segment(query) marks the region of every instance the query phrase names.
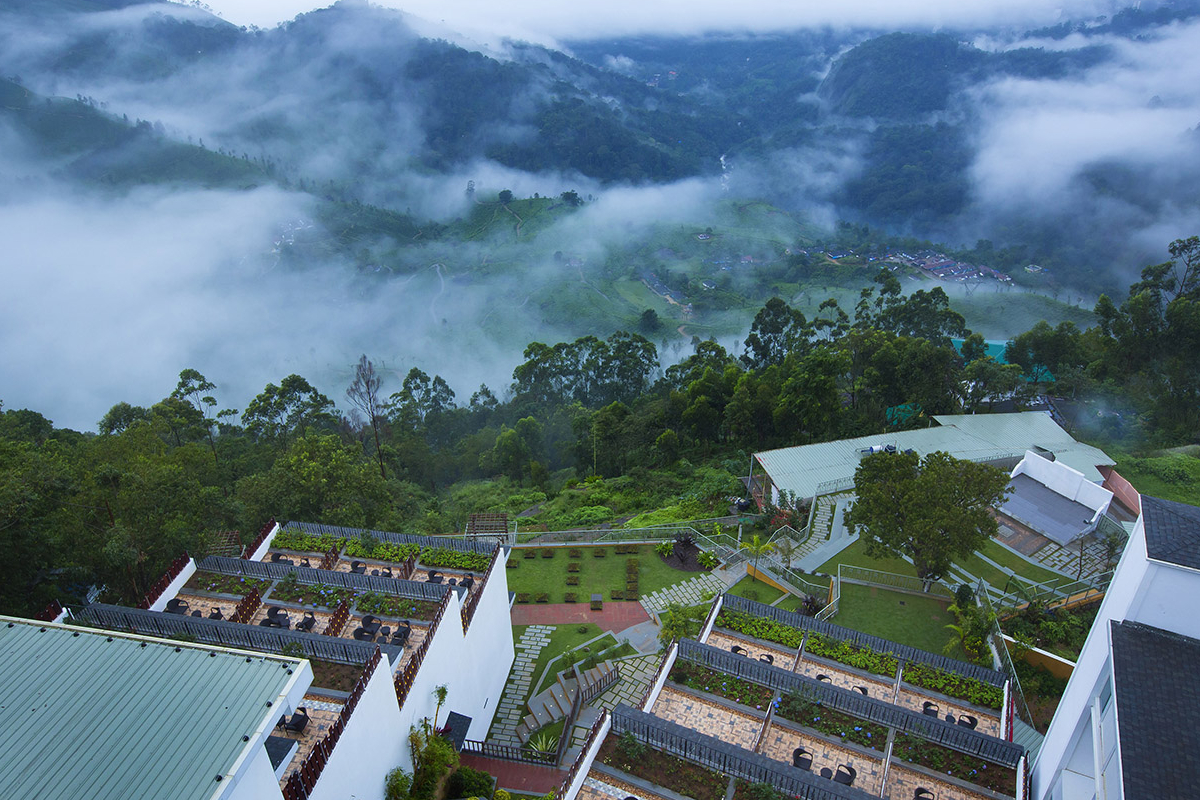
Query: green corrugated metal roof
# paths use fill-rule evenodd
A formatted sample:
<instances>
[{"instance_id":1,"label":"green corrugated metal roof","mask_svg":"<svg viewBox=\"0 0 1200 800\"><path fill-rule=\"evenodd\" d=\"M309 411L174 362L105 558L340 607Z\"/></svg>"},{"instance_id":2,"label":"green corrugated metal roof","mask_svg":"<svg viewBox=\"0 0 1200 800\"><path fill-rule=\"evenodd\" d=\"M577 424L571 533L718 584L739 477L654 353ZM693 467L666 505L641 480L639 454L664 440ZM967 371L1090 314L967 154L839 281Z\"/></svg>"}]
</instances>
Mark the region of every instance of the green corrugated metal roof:
<instances>
[{"instance_id":1,"label":"green corrugated metal roof","mask_svg":"<svg viewBox=\"0 0 1200 800\"><path fill-rule=\"evenodd\" d=\"M261 746L255 732L278 715L279 700L289 687L299 661L204 646L0 617L0 797L48 800L208 799L225 787L230 771L246 749Z\"/></svg>"},{"instance_id":2,"label":"green corrugated metal roof","mask_svg":"<svg viewBox=\"0 0 1200 800\"><path fill-rule=\"evenodd\" d=\"M861 456L861 451L869 446L893 445L899 450L913 449L923 456L936 451L943 451L961 459L982 460L1022 455L1036 445L1054 452L1057 459L1081 472L1090 480L1102 480L1095 465L1114 464L1113 460L1096 448L1077 442L1043 411L1000 414L963 415L939 415L934 417L940 426L924 429L881 434L768 451L754 455L778 489L787 491L802 499L850 487Z\"/></svg>"},{"instance_id":3,"label":"green corrugated metal roof","mask_svg":"<svg viewBox=\"0 0 1200 800\"><path fill-rule=\"evenodd\" d=\"M1080 472L1090 481L1099 482L1104 478L1095 467L1102 465L1115 465L1114 460L1099 449L1077 441L1043 410L997 414L957 415L937 415L933 418L941 425L952 426L977 437L1014 451L1022 451L1039 447L1054 453L1055 459Z\"/></svg>"},{"instance_id":4,"label":"green corrugated metal roof","mask_svg":"<svg viewBox=\"0 0 1200 800\"><path fill-rule=\"evenodd\" d=\"M1001 458L1012 453L955 428L934 427L925 429L887 433L781 449L755 454L756 458L767 472L778 489L787 491L802 499L846 488L851 484L830 487L825 484L851 481L862 457L861 451L872 446L893 445L900 451L912 449L923 456L936 451L944 451L965 459Z\"/></svg>"}]
</instances>

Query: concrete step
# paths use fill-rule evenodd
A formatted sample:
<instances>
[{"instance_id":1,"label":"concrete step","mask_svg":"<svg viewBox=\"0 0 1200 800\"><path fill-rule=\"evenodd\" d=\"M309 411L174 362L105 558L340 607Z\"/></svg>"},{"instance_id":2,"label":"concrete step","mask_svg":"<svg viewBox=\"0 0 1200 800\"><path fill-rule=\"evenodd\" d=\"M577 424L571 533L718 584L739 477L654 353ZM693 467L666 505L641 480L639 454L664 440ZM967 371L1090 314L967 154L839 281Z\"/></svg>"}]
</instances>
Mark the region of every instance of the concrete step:
<instances>
[{"instance_id":1,"label":"concrete step","mask_svg":"<svg viewBox=\"0 0 1200 800\"><path fill-rule=\"evenodd\" d=\"M554 721L564 715L553 713L544 701L536 698L528 704L531 714L535 719L535 726L530 726L536 729L542 727Z\"/></svg>"},{"instance_id":2,"label":"concrete step","mask_svg":"<svg viewBox=\"0 0 1200 800\"><path fill-rule=\"evenodd\" d=\"M564 716L569 713L572 703L572 696L568 694L562 685L555 683L549 689L550 698L545 701L548 708L552 702L556 704L560 712L557 716Z\"/></svg>"},{"instance_id":3,"label":"concrete step","mask_svg":"<svg viewBox=\"0 0 1200 800\"><path fill-rule=\"evenodd\" d=\"M515 732L519 740L522 744L526 743L532 734L533 731L523 722L517 726Z\"/></svg>"}]
</instances>

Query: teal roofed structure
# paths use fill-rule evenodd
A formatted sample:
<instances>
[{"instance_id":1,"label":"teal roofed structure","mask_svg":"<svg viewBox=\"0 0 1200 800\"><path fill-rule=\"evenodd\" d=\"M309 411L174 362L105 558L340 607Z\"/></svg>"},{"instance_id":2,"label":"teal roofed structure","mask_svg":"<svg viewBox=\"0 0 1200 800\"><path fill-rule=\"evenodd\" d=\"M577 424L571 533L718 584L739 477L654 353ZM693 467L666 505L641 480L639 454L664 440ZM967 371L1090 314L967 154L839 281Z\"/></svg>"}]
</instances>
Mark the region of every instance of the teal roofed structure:
<instances>
[{"instance_id":1,"label":"teal roofed structure","mask_svg":"<svg viewBox=\"0 0 1200 800\"><path fill-rule=\"evenodd\" d=\"M264 787L280 792L263 745L278 718L302 698L312 679L311 667L303 660L78 627L0 617L0 742L5 756L0 761L0 797L51 800L152 798L156 800L211 800L260 796Z\"/></svg>"}]
</instances>

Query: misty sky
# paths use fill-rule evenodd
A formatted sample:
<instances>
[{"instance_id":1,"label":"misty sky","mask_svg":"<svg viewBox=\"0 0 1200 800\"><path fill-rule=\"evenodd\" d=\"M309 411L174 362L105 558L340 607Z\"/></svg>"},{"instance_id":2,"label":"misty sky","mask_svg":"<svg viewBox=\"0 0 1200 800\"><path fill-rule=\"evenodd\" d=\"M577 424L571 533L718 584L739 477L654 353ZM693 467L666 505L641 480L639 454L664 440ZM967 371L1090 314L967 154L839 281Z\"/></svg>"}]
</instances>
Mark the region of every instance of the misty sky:
<instances>
[{"instance_id":1,"label":"misty sky","mask_svg":"<svg viewBox=\"0 0 1200 800\"><path fill-rule=\"evenodd\" d=\"M503 35L539 42L636 34L691 34L712 31L770 31L822 25L879 28L909 27L1038 26L1055 23L1065 18L1110 13L1115 4L1101 0L1062 0L1052 3L1041 0L925 0L902 2L891 0L750 0L734 3L705 0L620 0L569 2L558 0L514 0L504 3L481 0L379 0L375 5L390 6L485 41ZM232 23L267 27L329 3L314 4L311 0L209 0L209 5Z\"/></svg>"}]
</instances>

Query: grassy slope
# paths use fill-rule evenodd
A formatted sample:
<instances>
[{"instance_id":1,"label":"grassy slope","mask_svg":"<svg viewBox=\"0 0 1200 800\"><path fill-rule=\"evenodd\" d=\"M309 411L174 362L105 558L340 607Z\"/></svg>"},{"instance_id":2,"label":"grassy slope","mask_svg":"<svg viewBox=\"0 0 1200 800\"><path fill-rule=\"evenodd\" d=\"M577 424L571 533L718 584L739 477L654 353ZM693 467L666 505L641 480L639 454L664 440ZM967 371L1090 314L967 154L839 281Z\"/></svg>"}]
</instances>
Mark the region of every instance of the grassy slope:
<instances>
[{"instance_id":1,"label":"grassy slope","mask_svg":"<svg viewBox=\"0 0 1200 800\"><path fill-rule=\"evenodd\" d=\"M944 626L956 622L954 615L945 610L948 603L932 598L891 591L873 587L845 584L842 588L839 612L831 621L837 624L931 652L940 654L952 635ZM965 654L957 648L948 654L957 658L964 658Z\"/></svg>"},{"instance_id":2,"label":"grassy slope","mask_svg":"<svg viewBox=\"0 0 1200 800\"><path fill-rule=\"evenodd\" d=\"M741 580L727 591L731 593L757 602L769 604L773 602L784 593L770 585L748 576Z\"/></svg>"},{"instance_id":3,"label":"grassy slope","mask_svg":"<svg viewBox=\"0 0 1200 800\"><path fill-rule=\"evenodd\" d=\"M817 572L836 574L837 565L843 563L872 569L916 577L913 565L901 559L872 559L865 554L865 546L861 538L817 568ZM1034 583L1060 579L1061 575L1024 560L994 542L989 540L980 551L993 560L1011 569L1019 575ZM1007 574L987 563L975 553L966 559L956 559L954 563L977 577L983 577L996 588L1003 588L1009 579Z\"/></svg>"},{"instance_id":4,"label":"grassy slope","mask_svg":"<svg viewBox=\"0 0 1200 800\"><path fill-rule=\"evenodd\" d=\"M1138 492L1164 499L1200 506L1200 459L1180 453L1172 453L1150 458L1139 458L1114 452L1117 472L1131 483Z\"/></svg>"}]
</instances>

